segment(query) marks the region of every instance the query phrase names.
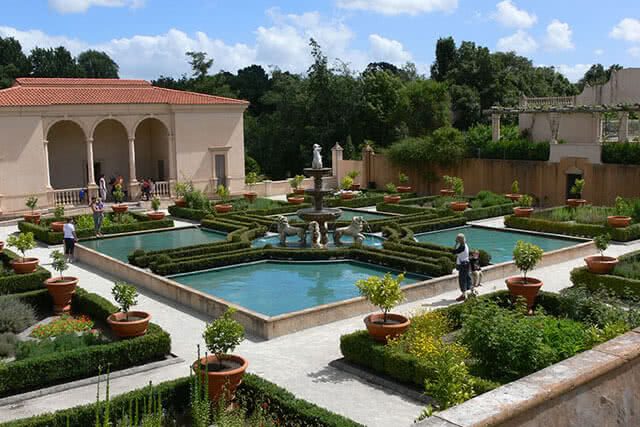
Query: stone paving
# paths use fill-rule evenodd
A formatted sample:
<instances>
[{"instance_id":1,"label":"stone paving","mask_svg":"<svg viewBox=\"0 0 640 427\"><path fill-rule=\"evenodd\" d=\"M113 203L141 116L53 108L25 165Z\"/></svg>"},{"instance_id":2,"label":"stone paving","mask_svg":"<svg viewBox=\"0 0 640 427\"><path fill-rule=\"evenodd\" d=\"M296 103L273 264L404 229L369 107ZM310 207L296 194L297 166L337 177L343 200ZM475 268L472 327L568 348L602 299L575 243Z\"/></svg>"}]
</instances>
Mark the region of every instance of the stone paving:
<instances>
[{"instance_id":1,"label":"stone paving","mask_svg":"<svg viewBox=\"0 0 640 427\"><path fill-rule=\"evenodd\" d=\"M302 398L369 426L410 426L422 410L422 404L371 384L330 366L329 362L341 357L339 346L340 335L363 328L363 315L313 328L267 341L248 338L235 351L249 359L249 371L270 380ZM195 360L197 344L204 346L201 334L208 318L141 288L138 308L152 313L153 321L168 331L172 338L172 352L187 361ZM93 402L95 394L95 384L30 399L18 405L0 407L0 422ZM146 385L150 380L155 383L189 375L188 362L111 380L111 394L115 395ZM114 279L109 275L80 264L73 264L67 274L80 277L79 286L112 300L110 290ZM584 264L582 258L574 260L535 270L530 274L544 281L544 290L557 291L570 285L569 270ZM429 299L402 305L394 311L409 313L453 304L458 292L448 292ZM613 245L606 254L617 256L640 248L640 241L624 245ZM49 253L55 248L38 247L29 254L39 257L43 266L50 268ZM503 279L483 284L481 294L505 288ZM17 226L0 226L0 240L5 240L7 235L16 231ZM486 222L499 225L500 221L493 220Z\"/></svg>"}]
</instances>

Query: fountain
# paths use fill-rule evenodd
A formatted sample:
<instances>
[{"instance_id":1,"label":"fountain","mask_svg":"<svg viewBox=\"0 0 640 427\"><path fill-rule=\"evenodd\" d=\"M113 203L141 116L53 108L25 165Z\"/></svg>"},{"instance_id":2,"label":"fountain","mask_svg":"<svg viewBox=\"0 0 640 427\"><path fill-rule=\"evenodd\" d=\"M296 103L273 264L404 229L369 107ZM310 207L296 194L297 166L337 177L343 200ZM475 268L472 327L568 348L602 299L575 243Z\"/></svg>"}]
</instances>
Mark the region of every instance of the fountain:
<instances>
[{"instance_id":1,"label":"fountain","mask_svg":"<svg viewBox=\"0 0 640 427\"><path fill-rule=\"evenodd\" d=\"M312 168L304 168L304 175L314 178L314 185L312 189L307 189L305 192L313 197L313 207L299 210L297 214L301 219L310 224L314 222L318 224L320 236L320 245L325 248L328 243L327 228L327 222L334 222L341 216L342 212L339 208L329 208L323 207L323 199L325 195L333 193L333 191L328 189L323 189L322 177L331 175L332 169L323 167L321 153L320 155L321 148L318 144L314 144L313 149L313 155Z\"/></svg>"}]
</instances>

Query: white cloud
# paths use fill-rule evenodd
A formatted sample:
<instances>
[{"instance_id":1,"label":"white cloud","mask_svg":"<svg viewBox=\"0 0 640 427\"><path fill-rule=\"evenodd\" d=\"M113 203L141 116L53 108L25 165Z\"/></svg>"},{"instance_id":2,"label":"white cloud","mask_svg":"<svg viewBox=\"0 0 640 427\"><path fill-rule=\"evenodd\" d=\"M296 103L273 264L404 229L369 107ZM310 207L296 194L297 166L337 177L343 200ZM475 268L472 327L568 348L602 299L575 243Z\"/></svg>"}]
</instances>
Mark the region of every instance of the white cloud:
<instances>
[{"instance_id":1,"label":"white cloud","mask_svg":"<svg viewBox=\"0 0 640 427\"><path fill-rule=\"evenodd\" d=\"M628 54L634 57L640 58L640 46L636 46L638 47L632 47L627 50Z\"/></svg>"},{"instance_id":2,"label":"white cloud","mask_svg":"<svg viewBox=\"0 0 640 427\"><path fill-rule=\"evenodd\" d=\"M602 56L604 54L604 50L599 48L597 49L595 49L593 53L597 56Z\"/></svg>"},{"instance_id":3,"label":"white cloud","mask_svg":"<svg viewBox=\"0 0 640 427\"><path fill-rule=\"evenodd\" d=\"M387 15L398 15L403 14L416 15L424 13L428 13L437 11L446 12L450 12L456 9L458 5L458 0L337 0L338 7L351 10L359 10L370 11Z\"/></svg>"},{"instance_id":4,"label":"white cloud","mask_svg":"<svg viewBox=\"0 0 640 427\"><path fill-rule=\"evenodd\" d=\"M559 50L569 50L575 47L572 41L572 31L568 23L565 23L555 19L546 28L545 46L550 50L558 51Z\"/></svg>"},{"instance_id":5,"label":"white cloud","mask_svg":"<svg viewBox=\"0 0 640 427\"><path fill-rule=\"evenodd\" d=\"M640 42L640 20L632 18L624 18L616 25L613 28L609 34L611 38L621 39L626 41L635 42Z\"/></svg>"},{"instance_id":6,"label":"white cloud","mask_svg":"<svg viewBox=\"0 0 640 427\"><path fill-rule=\"evenodd\" d=\"M374 61L384 61L396 64L403 64L411 60L412 56L409 52L405 50L403 45L399 41L386 38L376 34L372 34L368 36L371 49L371 59Z\"/></svg>"},{"instance_id":7,"label":"white cloud","mask_svg":"<svg viewBox=\"0 0 640 427\"><path fill-rule=\"evenodd\" d=\"M81 13L85 12L90 8L95 6L102 7L122 7L139 8L144 6L145 0L48 0L49 7L62 14L71 13Z\"/></svg>"},{"instance_id":8,"label":"white cloud","mask_svg":"<svg viewBox=\"0 0 640 427\"><path fill-rule=\"evenodd\" d=\"M576 82L583 77L585 72L593 65L591 64L576 64L572 65L560 64L555 67L557 71L561 72L563 74L572 82Z\"/></svg>"},{"instance_id":9,"label":"white cloud","mask_svg":"<svg viewBox=\"0 0 640 427\"><path fill-rule=\"evenodd\" d=\"M522 9L518 9L516 5L510 0L503 0L496 5L496 10L493 15L494 19L505 27L514 28L529 28L537 22L537 16Z\"/></svg>"},{"instance_id":10,"label":"white cloud","mask_svg":"<svg viewBox=\"0 0 640 427\"><path fill-rule=\"evenodd\" d=\"M34 47L48 48L53 47L64 46L74 54L78 53L89 48L89 44L83 41L63 36L50 35L38 30L32 30L22 31L12 27L0 26L0 37L12 37L20 41L23 51L28 54Z\"/></svg>"},{"instance_id":11,"label":"white cloud","mask_svg":"<svg viewBox=\"0 0 640 427\"><path fill-rule=\"evenodd\" d=\"M522 55L530 53L536 50L538 46L538 44L533 37L532 37L526 32L522 30L518 30L516 33L499 39L497 43L497 50L506 52L510 50Z\"/></svg>"}]
</instances>

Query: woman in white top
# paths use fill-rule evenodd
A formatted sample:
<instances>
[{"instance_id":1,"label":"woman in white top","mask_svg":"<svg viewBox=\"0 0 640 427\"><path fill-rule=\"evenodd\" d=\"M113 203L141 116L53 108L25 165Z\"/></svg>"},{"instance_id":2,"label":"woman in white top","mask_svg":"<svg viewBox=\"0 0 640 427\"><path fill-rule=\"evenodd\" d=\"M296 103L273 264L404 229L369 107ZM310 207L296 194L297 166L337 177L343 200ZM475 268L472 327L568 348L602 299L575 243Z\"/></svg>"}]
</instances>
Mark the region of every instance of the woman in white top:
<instances>
[{"instance_id":1,"label":"woman in white top","mask_svg":"<svg viewBox=\"0 0 640 427\"><path fill-rule=\"evenodd\" d=\"M99 179L99 185L98 183L99 189L99 197L102 201L106 201L107 191L107 189L106 182L104 174L102 174Z\"/></svg>"},{"instance_id":2,"label":"woman in white top","mask_svg":"<svg viewBox=\"0 0 640 427\"><path fill-rule=\"evenodd\" d=\"M468 293L471 292L472 286L472 282L470 274L469 249L464 234L461 233L456 236L456 245L453 250L453 252L456 256L456 268L458 272L458 279L461 295L455 301L462 301L466 299Z\"/></svg>"},{"instance_id":3,"label":"woman in white top","mask_svg":"<svg viewBox=\"0 0 640 427\"><path fill-rule=\"evenodd\" d=\"M73 218L69 217L63 227L63 233L65 253L68 262L74 261L74 253L75 243L78 241L74 223L73 225Z\"/></svg>"}]
</instances>

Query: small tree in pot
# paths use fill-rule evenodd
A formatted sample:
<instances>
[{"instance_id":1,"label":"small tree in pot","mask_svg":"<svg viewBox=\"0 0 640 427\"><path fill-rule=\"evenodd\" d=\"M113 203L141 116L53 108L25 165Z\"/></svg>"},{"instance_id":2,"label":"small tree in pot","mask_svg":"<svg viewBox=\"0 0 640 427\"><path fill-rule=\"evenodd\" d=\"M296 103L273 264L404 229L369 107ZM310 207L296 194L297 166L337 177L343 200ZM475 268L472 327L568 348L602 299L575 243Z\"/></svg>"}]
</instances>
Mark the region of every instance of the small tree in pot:
<instances>
[{"instance_id":1,"label":"small tree in pot","mask_svg":"<svg viewBox=\"0 0 640 427\"><path fill-rule=\"evenodd\" d=\"M400 185L397 188L398 192L403 193L409 193L412 191L412 187L407 185L409 182L409 176L401 172L400 172L398 176L398 180Z\"/></svg>"},{"instance_id":2,"label":"small tree in pot","mask_svg":"<svg viewBox=\"0 0 640 427\"><path fill-rule=\"evenodd\" d=\"M32 195L26 200L25 205L30 209L30 213L24 215L23 217L25 221L30 222L37 224L40 222L41 215L39 212L35 212L36 206L37 208L38 198Z\"/></svg>"},{"instance_id":3,"label":"small tree in pot","mask_svg":"<svg viewBox=\"0 0 640 427\"><path fill-rule=\"evenodd\" d=\"M356 178L360 175L360 171L353 170L349 172L348 171L347 176L351 178L353 182L351 186L351 190L356 191L360 190L361 186L359 183L355 183Z\"/></svg>"},{"instance_id":4,"label":"small tree in pot","mask_svg":"<svg viewBox=\"0 0 640 427\"><path fill-rule=\"evenodd\" d=\"M53 220L50 225L52 231L57 232L62 232L65 223L64 219L65 209L63 205L59 204L54 208L53 215Z\"/></svg>"},{"instance_id":5,"label":"small tree in pot","mask_svg":"<svg viewBox=\"0 0 640 427\"><path fill-rule=\"evenodd\" d=\"M230 197L230 193L229 188L221 184L216 188L216 193L220 198L222 202L214 205L214 208L217 213L228 213L233 209L233 205L228 203Z\"/></svg>"},{"instance_id":6,"label":"small tree in pot","mask_svg":"<svg viewBox=\"0 0 640 427\"><path fill-rule=\"evenodd\" d=\"M123 189L121 184L116 184L114 189L113 196L115 203L112 207L113 212L120 214L124 213L128 210L128 206L123 204L125 196Z\"/></svg>"},{"instance_id":7,"label":"small tree in pot","mask_svg":"<svg viewBox=\"0 0 640 427\"><path fill-rule=\"evenodd\" d=\"M112 289L112 294L116 302L120 306L120 311L112 314L107 318L107 322L118 337L125 338L129 338L143 335L146 333L151 316L149 313L141 311L130 311L131 307L137 304L138 293L135 287L125 282L116 282Z\"/></svg>"},{"instance_id":8,"label":"small tree in pot","mask_svg":"<svg viewBox=\"0 0 640 427\"><path fill-rule=\"evenodd\" d=\"M533 200L531 196L525 194L520 197L518 204L519 206L514 208L514 213L516 217L529 217L534 209L532 208Z\"/></svg>"},{"instance_id":9,"label":"small tree in pot","mask_svg":"<svg viewBox=\"0 0 640 427\"><path fill-rule=\"evenodd\" d=\"M514 249L513 254L516 267L522 272L522 277L509 277L505 282L512 296L516 297L524 297L527 301L527 305L530 313L532 313L536 297L543 283L538 279L527 277L527 273L533 269L541 261L543 254L543 250L539 247L530 243L522 241L518 241Z\"/></svg>"},{"instance_id":10,"label":"small tree in pot","mask_svg":"<svg viewBox=\"0 0 640 427\"><path fill-rule=\"evenodd\" d=\"M177 197L175 201L175 205L179 207L186 207L187 203L185 197L187 193L193 190L193 185L189 182L180 181L175 184L175 192Z\"/></svg>"},{"instance_id":11,"label":"small tree in pot","mask_svg":"<svg viewBox=\"0 0 640 427\"><path fill-rule=\"evenodd\" d=\"M241 382L248 365L247 360L239 356L230 354L244 339L244 327L232 317L236 309L229 307L223 315L206 326L203 335L207 348L211 353L195 362L193 366L194 371L201 376L203 383L207 381L209 398L215 403L224 395L224 402L230 402L233 398L236 390Z\"/></svg>"},{"instance_id":12,"label":"small tree in pot","mask_svg":"<svg viewBox=\"0 0 640 427\"><path fill-rule=\"evenodd\" d=\"M511 185L511 192L504 196L508 198L514 202L515 202L519 201L522 195L520 193L519 184L518 180L514 180Z\"/></svg>"},{"instance_id":13,"label":"small tree in pot","mask_svg":"<svg viewBox=\"0 0 640 427\"><path fill-rule=\"evenodd\" d=\"M455 178L450 176L446 175L442 177L446 187L440 190L440 195L444 197L450 197L454 196L455 192L453 189L454 179Z\"/></svg>"},{"instance_id":14,"label":"small tree in pot","mask_svg":"<svg viewBox=\"0 0 640 427\"><path fill-rule=\"evenodd\" d=\"M353 180L350 176L346 176L342 179L340 187L342 191L340 193L340 197L344 200L348 200L353 199L354 195L354 194L351 190L351 188L353 184Z\"/></svg>"},{"instance_id":15,"label":"small tree in pot","mask_svg":"<svg viewBox=\"0 0 640 427\"><path fill-rule=\"evenodd\" d=\"M596 274L610 274L618 263L618 258L603 255L605 251L608 247L612 237L608 234L604 234L595 237L593 240L596 247L600 251L600 256L591 256L584 258L590 272Z\"/></svg>"},{"instance_id":16,"label":"small tree in pot","mask_svg":"<svg viewBox=\"0 0 640 427\"><path fill-rule=\"evenodd\" d=\"M15 273L20 274L33 273L36 269L39 262L38 258L31 257L29 258L26 257L26 251L36 248L36 243L32 232L28 232L24 233L21 233L17 235L12 235L7 238L7 245L16 248L23 256L18 260L12 260L10 263Z\"/></svg>"},{"instance_id":17,"label":"small tree in pot","mask_svg":"<svg viewBox=\"0 0 640 427\"><path fill-rule=\"evenodd\" d=\"M401 200L401 196L397 194L397 187L392 183L387 183L385 186L385 190L386 194L385 194L383 199L384 203L388 203L397 204Z\"/></svg>"},{"instance_id":18,"label":"small tree in pot","mask_svg":"<svg viewBox=\"0 0 640 427\"><path fill-rule=\"evenodd\" d=\"M574 183L570 189L570 193L575 197L573 198L567 199L567 206L574 207L583 206L588 202L582 198L582 194L584 189L585 183L585 179L575 179Z\"/></svg>"},{"instance_id":19,"label":"small tree in pot","mask_svg":"<svg viewBox=\"0 0 640 427\"><path fill-rule=\"evenodd\" d=\"M296 175L288 181L294 193L300 195L304 195L305 191L301 186L305 178L303 175Z\"/></svg>"},{"instance_id":20,"label":"small tree in pot","mask_svg":"<svg viewBox=\"0 0 640 427\"><path fill-rule=\"evenodd\" d=\"M255 201L257 197L257 193L253 190L259 178L256 172L248 172L245 177L245 184L249 187L249 191L244 193L243 197L251 203Z\"/></svg>"},{"instance_id":21,"label":"small tree in pot","mask_svg":"<svg viewBox=\"0 0 640 427\"><path fill-rule=\"evenodd\" d=\"M455 201L451 202L451 207L453 211L460 212L466 210L470 204L463 198L464 192L464 182L462 178L456 177L452 177L452 188L456 197Z\"/></svg>"},{"instance_id":22,"label":"small tree in pot","mask_svg":"<svg viewBox=\"0 0 640 427\"><path fill-rule=\"evenodd\" d=\"M161 220L165 217L165 213L160 211L159 210L159 209L161 205L161 201L159 197L155 196L154 196L151 201L152 212L147 212L147 216L152 220Z\"/></svg>"},{"instance_id":23,"label":"small tree in pot","mask_svg":"<svg viewBox=\"0 0 640 427\"><path fill-rule=\"evenodd\" d=\"M632 207L623 197L617 196L615 200L615 215L607 217L607 222L609 226L616 228L622 228L626 227L630 225L632 219L630 215L632 211Z\"/></svg>"},{"instance_id":24,"label":"small tree in pot","mask_svg":"<svg viewBox=\"0 0 640 427\"><path fill-rule=\"evenodd\" d=\"M403 274L399 275L394 279L390 273L386 273L383 277L376 276L372 276L366 279L357 281L356 284L361 295L366 298L369 302L382 310L382 314L371 314L364 319L365 324L371 337L377 341L386 342L388 338L393 338L403 333L410 326L410 320L404 316L398 314L388 313L391 309L401 303L405 298L400 285L404 278Z\"/></svg>"},{"instance_id":25,"label":"small tree in pot","mask_svg":"<svg viewBox=\"0 0 640 427\"><path fill-rule=\"evenodd\" d=\"M79 279L75 277L65 276L63 274L68 268L68 264L65 256L60 250L54 250L50 256L52 260L51 266L61 275L47 279L44 283L53 301L55 313L64 313L71 311L71 302Z\"/></svg>"}]
</instances>

